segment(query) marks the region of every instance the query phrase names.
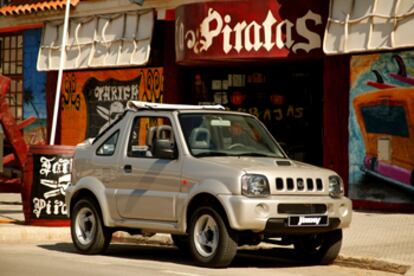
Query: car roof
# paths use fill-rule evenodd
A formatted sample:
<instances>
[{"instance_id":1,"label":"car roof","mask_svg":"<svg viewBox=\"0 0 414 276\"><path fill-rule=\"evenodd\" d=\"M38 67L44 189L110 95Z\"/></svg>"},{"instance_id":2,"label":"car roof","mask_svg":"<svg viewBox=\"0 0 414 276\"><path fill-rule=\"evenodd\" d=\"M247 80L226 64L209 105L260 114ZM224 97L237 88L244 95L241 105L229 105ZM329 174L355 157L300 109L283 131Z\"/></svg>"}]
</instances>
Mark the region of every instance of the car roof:
<instances>
[{"instance_id":1,"label":"car roof","mask_svg":"<svg viewBox=\"0 0 414 276\"><path fill-rule=\"evenodd\" d=\"M229 114L255 117L249 113L234 111L226 110L224 106L218 104L216 105L198 105L176 104L171 104L155 103L139 101L129 101L127 104L127 110L138 112L151 111L155 112L160 111L173 112L177 112L181 114L188 113L205 113L212 114L210 113L219 114Z\"/></svg>"},{"instance_id":2,"label":"car roof","mask_svg":"<svg viewBox=\"0 0 414 276\"><path fill-rule=\"evenodd\" d=\"M142 110L225 110L225 108L221 105L196 105L174 104L169 104L157 103L138 101L129 101L126 106L130 109L137 110L135 111Z\"/></svg>"}]
</instances>

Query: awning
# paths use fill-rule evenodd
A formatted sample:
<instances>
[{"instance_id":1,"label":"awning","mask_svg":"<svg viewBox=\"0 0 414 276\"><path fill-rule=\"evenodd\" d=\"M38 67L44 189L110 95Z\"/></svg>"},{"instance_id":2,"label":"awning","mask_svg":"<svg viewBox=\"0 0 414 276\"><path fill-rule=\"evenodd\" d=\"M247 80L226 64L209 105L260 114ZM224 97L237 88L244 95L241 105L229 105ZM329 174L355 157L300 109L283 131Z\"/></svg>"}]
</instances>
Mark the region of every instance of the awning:
<instances>
[{"instance_id":1,"label":"awning","mask_svg":"<svg viewBox=\"0 0 414 276\"><path fill-rule=\"evenodd\" d=\"M66 57L63 69L65 70L89 68L140 65L144 65L149 61L150 48L154 23L154 11L152 10L140 10L122 13L97 15L89 17L75 18L71 18L69 24L69 31L66 46ZM39 71L58 70L59 66L63 23L63 21L46 22L43 31L41 45L39 51L37 67Z\"/></svg>"},{"instance_id":2,"label":"awning","mask_svg":"<svg viewBox=\"0 0 414 276\"><path fill-rule=\"evenodd\" d=\"M66 0L48 0L44 1L28 0L14 0L9 4L5 5L0 8L0 15L6 16L28 14L42 11L63 10L66 5ZM76 6L81 0L71 0L71 5Z\"/></svg>"},{"instance_id":3,"label":"awning","mask_svg":"<svg viewBox=\"0 0 414 276\"><path fill-rule=\"evenodd\" d=\"M341 54L355 52L362 52L395 49L409 47L414 47L414 0L330 0L330 12L325 32L323 47L325 54Z\"/></svg>"}]
</instances>

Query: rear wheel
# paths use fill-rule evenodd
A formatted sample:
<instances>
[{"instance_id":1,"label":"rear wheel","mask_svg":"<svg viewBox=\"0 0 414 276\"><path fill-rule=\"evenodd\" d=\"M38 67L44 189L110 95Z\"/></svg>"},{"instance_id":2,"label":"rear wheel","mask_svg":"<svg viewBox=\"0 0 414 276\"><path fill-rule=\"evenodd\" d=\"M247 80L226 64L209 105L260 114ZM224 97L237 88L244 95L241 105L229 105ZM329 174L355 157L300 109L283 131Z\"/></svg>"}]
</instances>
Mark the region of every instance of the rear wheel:
<instances>
[{"instance_id":1,"label":"rear wheel","mask_svg":"<svg viewBox=\"0 0 414 276\"><path fill-rule=\"evenodd\" d=\"M340 229L329 232L318 234L302 236L295 239L294 243L294 247L297 254L300 259L306 263L317 264L330 264L335 260L339 253L341 247L342 241L342 230Z\"/></svg>"},{"instance_id":2,"label":"rear wheel","mask_svg":"<svg viewBox=\"0 0 414 276\"><path fill-rule=\"evenodd\" d=\"M107 249L112 237L112 232L107 228L103 224L98 205L95 201L86 199L80 199L75 205L71 215L71 234L72 240L75 246L81 253L88 254L97 254L102 253Z\"/></svg>"},{"instance_id":3,"label":"rear wheel","mask_svg":"<svg viewBox=\"0 0 414 276\"><path fill-rule=\"evenodd\" d=\"M194 213L190 220L189 239L189 249L194 259L199 265L211 267L223 267L230 264L237 252L237 241L235 232L228 226L218 212L209 207L199 207Z\"/></svg>"}]
</instances>

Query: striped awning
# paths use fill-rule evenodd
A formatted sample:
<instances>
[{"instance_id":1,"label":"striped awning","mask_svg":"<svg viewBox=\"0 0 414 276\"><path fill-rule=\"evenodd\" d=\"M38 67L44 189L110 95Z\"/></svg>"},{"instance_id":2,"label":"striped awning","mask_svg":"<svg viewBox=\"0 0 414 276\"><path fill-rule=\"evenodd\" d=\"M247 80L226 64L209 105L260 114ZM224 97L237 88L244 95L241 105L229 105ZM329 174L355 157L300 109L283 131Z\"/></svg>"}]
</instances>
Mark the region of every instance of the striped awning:
<instances>
[{"instance_id":1,"label":"striped awning","mask_svg":"<svg viewBox=\"0 0 414 276\"><path fill-rule=\"evenodd\" d=\"M46 11L63 10L66 5L66 0L48 0L44 1L34 0L15 0L11 2L11 3L0 8L0 15L7 16L28 14L38 12ZM81 0L70 0L72 6L76 6Z\"/></svg>"}]
</instances>

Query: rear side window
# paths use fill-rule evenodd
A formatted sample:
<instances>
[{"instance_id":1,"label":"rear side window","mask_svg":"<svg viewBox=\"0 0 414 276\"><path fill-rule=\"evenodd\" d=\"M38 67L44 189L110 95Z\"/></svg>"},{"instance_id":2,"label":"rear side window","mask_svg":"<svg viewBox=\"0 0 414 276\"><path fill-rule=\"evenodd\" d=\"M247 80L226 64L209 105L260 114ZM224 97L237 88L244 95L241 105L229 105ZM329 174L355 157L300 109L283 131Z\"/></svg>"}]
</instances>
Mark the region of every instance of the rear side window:
<instances>
[{"instance_id":1,"label":"rear side window","mask_svg":"<svg viewBox=\"0 0 414 276\"><path fill-rule=\"evenodd\" d=\"M136 117L133 122L133 123L129 139L127 156L131 157L152 158L160 158L160 151L162 146L168 146L174 149L175 145L175 141L171 123L169 119L165 117Z\"/></svg>"},{"instance_id":2,"label":"rear side window","mask_svg":"<svg viewBox=\"0 0 414 276\"><path fill-rule=\"evenodd\" d=\"M114 133L101 144L98 148L96 152L97 155L102 156L110 156L114 154L116 147L119 134L119 130Z\"/></svg>"}]
</instances>

